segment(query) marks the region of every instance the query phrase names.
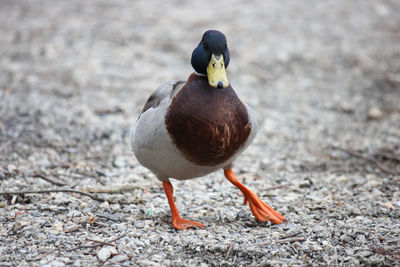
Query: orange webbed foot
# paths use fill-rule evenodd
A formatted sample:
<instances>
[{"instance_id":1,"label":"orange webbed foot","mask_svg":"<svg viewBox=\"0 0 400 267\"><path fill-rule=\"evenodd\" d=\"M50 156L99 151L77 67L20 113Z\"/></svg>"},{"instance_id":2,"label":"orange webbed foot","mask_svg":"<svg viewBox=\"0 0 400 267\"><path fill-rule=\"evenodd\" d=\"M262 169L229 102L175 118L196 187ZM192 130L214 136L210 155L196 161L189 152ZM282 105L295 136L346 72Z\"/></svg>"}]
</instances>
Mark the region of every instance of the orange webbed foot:
<instances>
[{"instance_id":1,"label":"orange webbed foot","mask_svg":"<svg viewBox=\"0 0 400 267\"><path fill-rule=\"evenodd\" d=\"M250 208L253 214L256 218L258 220L263 222L266 221L270 221L276 224L280 224L286 220L283 215L276 211L268 205L262 201L259 197L250 191L250 194L245 194L245 198L249 203Z\"/></svg>"},{"instance_id":2,"label":"orange webbed foot","mask_svg":"<svg viewBox=\"0 0 400 267\"><path fill-rule=\"evenodd\" d=\"M224 170L224 174L229 181L241 190L244 196L244 200L243 204L246 205L248 202L252 212L256 219L263 222L266 221L270 221L276 224L280 224L286 220L283 216L261 200L258 196L249 189L239 182L232 170Z\"/></svg>"},{"instance_id":3,"label":"orange webbed foot","mask_svg":"<svg viewBox=\"0 0 400 267\"><path fill-rule=\"evenodd\" d=\"M193 221L188 220L181 218L174 218L172 222L173 227L176 229L180 230L184 230L188 228L197 227L204 227L204 225L200 223Z\"/></svg>"}]
</instances>

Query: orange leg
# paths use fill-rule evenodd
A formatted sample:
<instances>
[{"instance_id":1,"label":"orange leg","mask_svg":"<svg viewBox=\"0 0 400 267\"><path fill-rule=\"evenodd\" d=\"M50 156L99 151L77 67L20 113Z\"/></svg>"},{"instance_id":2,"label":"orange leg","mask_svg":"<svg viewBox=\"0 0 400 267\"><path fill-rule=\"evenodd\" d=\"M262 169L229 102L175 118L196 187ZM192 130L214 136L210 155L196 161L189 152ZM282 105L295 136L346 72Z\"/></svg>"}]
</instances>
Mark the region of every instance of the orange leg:
<instances>
[{"instance_id":1,"label":"orange leg","mask_svg":"<svg viewBox=\"0 0 400 267\"><path fill-rule=\"evenodd\" d=\"M173 196L173 188L172 184L168 181L163 181L163 186L165 193L167 197L171 212L172 218L172 223L174 228L176 229L185 230L185 229L198 226L199 227L204 227L204 225L200 223L183 219L181 218L179 213L175 205L174 199Z\"/></svg>"},{"instance_id":2,"label":"orange leg","mask_svg":"<svg viewBox=\"0 0 400 267\"><path fill-rule=\"evenodd\" d=\"M249 189L239 182L233 170L229 169L230 170L224 170L225 177L233 184L239 189L240 189L244 196L244 206L249 202L250 208L253 214L257 220L262 221L270 221L276 224L279 224L286 220L281 214L266 204L254 193Z\"/></svg>"}]
</instances>

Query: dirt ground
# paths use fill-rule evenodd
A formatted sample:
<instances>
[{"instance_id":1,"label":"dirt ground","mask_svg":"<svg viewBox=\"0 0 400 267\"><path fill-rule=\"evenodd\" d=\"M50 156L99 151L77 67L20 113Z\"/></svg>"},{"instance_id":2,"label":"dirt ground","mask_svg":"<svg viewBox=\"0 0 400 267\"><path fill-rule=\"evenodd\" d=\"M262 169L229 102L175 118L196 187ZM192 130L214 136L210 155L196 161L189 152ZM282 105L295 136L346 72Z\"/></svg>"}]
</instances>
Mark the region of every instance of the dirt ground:
<instances>
[{"instance_id":1,"label":"dirt ground","mask_svg":"<svg viewBox=\"0 0 400 267\"><path fill-rule=\"evenodd\" d=\"M395 0L323 1L179 1L126 1L25 1L1 0L0 8L0 266L83 266L113 265L166 266L250 265L254 266L365 265L392 266L400 263L400 2ZM255 141L238 159L235 169L240 179L266 202L286 216L287 222L281 225L256 222L248 207L242 205L242 194L219 173L188 181L173 181L177 206L184 217L204 223L206 228L181 231L172 229L169 209L161 184L153 174L138 164L130 148L130 130L150 93L162 82L175 79L186 79L191 72L190 55L206 29L218 29L226 34L231 53L228 77L237 94L258 113L259 130Z\"/></svg>"}]
</instances>

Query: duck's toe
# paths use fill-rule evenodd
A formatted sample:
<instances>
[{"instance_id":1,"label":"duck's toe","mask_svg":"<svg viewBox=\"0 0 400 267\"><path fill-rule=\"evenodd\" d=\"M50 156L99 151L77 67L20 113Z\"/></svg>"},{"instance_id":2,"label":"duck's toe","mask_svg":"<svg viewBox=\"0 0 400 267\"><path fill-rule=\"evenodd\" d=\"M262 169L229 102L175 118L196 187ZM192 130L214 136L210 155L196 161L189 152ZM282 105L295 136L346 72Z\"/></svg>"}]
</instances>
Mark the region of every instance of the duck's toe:
<instances>
[{"instance_id":1,"label":"duck's toe","mask_svg":"<svg viewBox=\"0 0 400 267\"><path fill-rule=\"evenodd\" d=\"M172 222L174 228L180 230L184 230L188 228L197 227L204 227L204 225L198 222L188 220L181 218L174 218Z\"/></svg>"},{"instance_id":2,"label":"duck's toe","mask_svg":"<svg viewBox=\"0 0 400 267\"><path fill-rule=\"evenodd\" d=\"M270 221L273 223L277 224L281 224L282 222L286 221L285 217L268 205L261 200L258 196L253 193L254 194L245 195L245 198L249 203L250 208L253 214L256 218L257 220L262 221Z\"/></svg>"}]
</instances>

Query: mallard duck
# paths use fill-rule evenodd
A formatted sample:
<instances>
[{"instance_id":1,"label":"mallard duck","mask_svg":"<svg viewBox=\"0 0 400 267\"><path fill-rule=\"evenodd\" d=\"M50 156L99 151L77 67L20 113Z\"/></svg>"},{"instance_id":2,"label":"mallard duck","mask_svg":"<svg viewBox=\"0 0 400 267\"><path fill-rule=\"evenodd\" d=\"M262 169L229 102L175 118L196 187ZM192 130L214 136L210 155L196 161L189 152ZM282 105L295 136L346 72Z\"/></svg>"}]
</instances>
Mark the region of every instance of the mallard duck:
<instances>
[{"instance_id":1,"label":"mallard duck","mask_svg":"<svg viewBox=\"0 0 400 267\"><path fill-rule=\"evenodd\" d=\"M173 194L173 187L169 180L171 178L182 180L203 176L223 168L224 176L244 194L244 206L248 203L253 214L258 221L270 221L276 224L282 223L285 219L282 215L263 202L259 197L240 182L232 169L234 162L241 152L247 148L256 135L256 124L250 110L238 97L228 81L226 71L230 61L230 55L225 34L215 30L209 30L204 33L200 42L192 53L191 62L194 71L186 81L171 81L159 86L146 102L142 111L132 130L131 137L131 143L133 151L138 161L152 172L162 183L171 211L173 228L182 230L192 227L205 227L201 223L184 219L180 215L175 205Z\"/></svg>"}]
</instances>

